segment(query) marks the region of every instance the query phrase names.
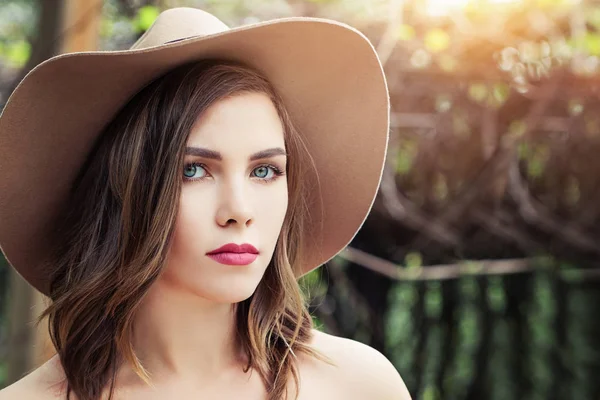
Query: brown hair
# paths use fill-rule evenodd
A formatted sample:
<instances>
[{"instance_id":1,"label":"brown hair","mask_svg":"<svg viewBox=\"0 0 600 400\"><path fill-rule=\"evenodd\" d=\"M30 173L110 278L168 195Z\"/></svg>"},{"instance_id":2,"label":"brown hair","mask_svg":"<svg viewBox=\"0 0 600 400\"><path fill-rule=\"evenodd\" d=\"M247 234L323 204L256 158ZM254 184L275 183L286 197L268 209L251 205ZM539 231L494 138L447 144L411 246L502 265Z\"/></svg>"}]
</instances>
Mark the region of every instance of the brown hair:
<instances>
[{"instance_id":1,"label":"brown hair","mask_svg":"<svg viewBox=\"0 0 600 400\"><path fill-rule=\"evenodd\" d=\"M325 357L309 346L312 322L296 279L296 271L303 239L303 226L308 212L306 194L300 177L309 165L310 157L293 125L281 99L268 81L255 70L232 62L206 60L176 68L152 82L135 95L106 127L73 186L71 198L58 232L62 245L58 246L50 264L50 305L39 319L49 316L49 330L67 379L67 400L72 392L81 400L97 400L110 383L110 399L114 391L115 373L121 362L128 361L141 378L149 383L149 377L135 354L130 340L134 314L142 299L163 268L174 230L182 181L181 175L186 141L195 119L215 101L244 92L259 92L267 94L273 102L283 123L287 150L290 155L287 168L289 205L273 258L254 294L235 308L239 345L248 359L245 371L252 368L258 371L269 393L269 399L288 398L287 380L292 375L298 389L297 354L302 353L328 361Z\"/></svg>"}]
</instances>

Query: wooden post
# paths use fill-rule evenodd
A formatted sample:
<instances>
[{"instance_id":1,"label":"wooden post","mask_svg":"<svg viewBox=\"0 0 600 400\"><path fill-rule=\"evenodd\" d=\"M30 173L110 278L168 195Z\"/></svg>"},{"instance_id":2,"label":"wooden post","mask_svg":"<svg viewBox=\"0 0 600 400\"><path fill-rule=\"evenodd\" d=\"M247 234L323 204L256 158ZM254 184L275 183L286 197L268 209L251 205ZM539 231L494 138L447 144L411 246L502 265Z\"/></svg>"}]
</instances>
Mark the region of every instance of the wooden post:
<instances>
[{"instance_id":1,"label":"wooden post","mask_svg":"<svg viewBox=\"0 0 600 400\"><path fill-rule=\"evenodd\" d=\"M62 47L61 52L93 51L98 49L99 37L99 33L102 11L102 0L66 0L64 11L64 22Z\"/></svg>"}]
</instances>

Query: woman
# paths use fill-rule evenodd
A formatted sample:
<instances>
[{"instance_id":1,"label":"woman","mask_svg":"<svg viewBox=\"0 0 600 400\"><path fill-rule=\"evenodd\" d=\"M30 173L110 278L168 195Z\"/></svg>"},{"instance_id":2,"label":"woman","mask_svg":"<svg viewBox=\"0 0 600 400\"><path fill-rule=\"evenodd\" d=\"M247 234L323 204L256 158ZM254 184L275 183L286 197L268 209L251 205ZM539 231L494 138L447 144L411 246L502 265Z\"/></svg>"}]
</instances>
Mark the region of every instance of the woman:
<instances>
[{"instance_id":1,"label":"woman","mask_svg":"<svg viewBox=\"0 0 600 400\"><path fill-rule=\"evenodd\" d=\"M0 119L0 244L10 264L36 288L52 301L46 312L57 356L0 393L0 399L151 399L178 398L311 399L402 399L410 397L398 373L380 353L364 345L315 331L295 279L334 257L352 238L368 213L377 189L386 150L389 108L384 76L373 48L359 32L332 21L298 18L273 21L230 30L211 14L188 8L167 10L129 51L70 54L44 62L24 79L9 100Z\"/></svg>"}]
</instances>

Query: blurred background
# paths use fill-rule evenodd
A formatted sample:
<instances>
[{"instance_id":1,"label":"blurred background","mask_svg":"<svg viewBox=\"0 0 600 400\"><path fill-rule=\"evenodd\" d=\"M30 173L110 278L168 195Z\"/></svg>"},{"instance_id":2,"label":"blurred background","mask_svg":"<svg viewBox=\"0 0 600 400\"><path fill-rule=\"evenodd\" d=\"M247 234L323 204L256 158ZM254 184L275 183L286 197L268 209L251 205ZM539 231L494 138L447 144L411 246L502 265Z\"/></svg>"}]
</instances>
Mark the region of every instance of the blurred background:
<instances>
[{"instance_id":1,"label":"blurred background","mask_svg":"<svg viewBox=\"0 0 600 400\"><path fill-rule=\"evenodd\" d=\"M600 399L600 184L600 1L581 0L0 0L0 108L28 70L51 56L69 51L127 49L151 24L161 10L177 5L204 8L232 27L284 16L309 16L333 18L353 25L369 36L384 64L392 99L392 127L388 160L374 209L350 247L328 264L305 277L301 283L311 302L311 311L320 330L368 343L385 354L397 368L415 399ZM30 323L43 307L43 299L21 280L0 256L0 388L11 383L53 354L43 325L36 330Z\"/></svg>"}]
</instances>

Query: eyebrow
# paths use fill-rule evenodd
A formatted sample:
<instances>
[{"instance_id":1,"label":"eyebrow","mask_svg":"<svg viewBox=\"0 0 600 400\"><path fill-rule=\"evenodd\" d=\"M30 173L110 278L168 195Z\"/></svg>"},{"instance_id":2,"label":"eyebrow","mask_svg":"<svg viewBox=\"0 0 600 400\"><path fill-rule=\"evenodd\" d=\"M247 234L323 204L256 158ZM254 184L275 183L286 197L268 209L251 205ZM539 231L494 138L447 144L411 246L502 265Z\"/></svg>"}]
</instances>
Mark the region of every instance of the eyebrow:
<instances>
[{"instance_id":1,"label":"eyebrow","mask_svg":"<svg viewBox=\"0 0 600 400\"><path fill-rule=\"evenodd\" d=\"M185 155L199 156L199 157L221 161L223 158L219 152L212 150L204 148L196 147L186 147L185 151ZM268 158L276 156L287 156L286 151L282 148L276 147L263 150L253 154L249 157L249 161L253 161Z\"/></svg>"}]
</instances>

